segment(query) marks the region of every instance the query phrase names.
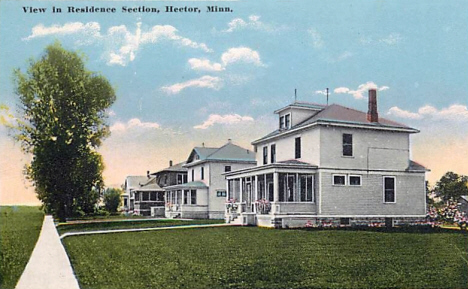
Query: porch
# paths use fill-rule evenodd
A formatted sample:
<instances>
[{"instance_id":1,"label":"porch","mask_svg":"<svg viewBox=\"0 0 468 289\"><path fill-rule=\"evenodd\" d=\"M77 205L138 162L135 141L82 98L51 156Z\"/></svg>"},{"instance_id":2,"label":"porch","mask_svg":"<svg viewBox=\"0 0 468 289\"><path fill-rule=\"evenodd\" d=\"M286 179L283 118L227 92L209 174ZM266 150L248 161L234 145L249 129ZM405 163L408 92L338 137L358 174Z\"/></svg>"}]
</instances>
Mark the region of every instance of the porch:
<instances>
[{"instance_id":1,"label":"porch","mask_svg":"<svg viewBox=\"0 0 468 289\"><path fill-rule=\"evenodd\" d=\"M148 216L152 215L153 208L164 208L164 191L154 191L142 189L142 190L133 190L134 196L134 202L134 206L133 204L135 214L144 216ZM154 217L161 217L165 215L161 213L161 209L156 211L160 213Z\"/></svg>"},{"instance_id":2,"label":"porch","mask_svg":"<svg viewBox=\"0 0 468 289\"><path fill-rule=\"evenodd\" d=\"M245 225L257 225L268 224L268 226L273 226L277 219L281 219L288 216L312 216L316 215L316 200L315 193L317 189L315 179L316 167L309 164L301 163L296 161L294 164L274 164L243 170L232 172L226 174L227 184L227 191L225 215L226 222L230 223L233 222Z\"/></svg>"},{"instance_id":3,"label":"porch","mask_svg":"<svg viewBox=\"0 0 468 289\"><path fill-rule=\"evenodd\" d=\"M208 218L208 206L207 202L208 192L208 187L201 182L189 182L191 183L180 184L164 188L166 189L165 195L166 197L165 210L165 216L168 218Z\"/></svg>"}]
</instances>

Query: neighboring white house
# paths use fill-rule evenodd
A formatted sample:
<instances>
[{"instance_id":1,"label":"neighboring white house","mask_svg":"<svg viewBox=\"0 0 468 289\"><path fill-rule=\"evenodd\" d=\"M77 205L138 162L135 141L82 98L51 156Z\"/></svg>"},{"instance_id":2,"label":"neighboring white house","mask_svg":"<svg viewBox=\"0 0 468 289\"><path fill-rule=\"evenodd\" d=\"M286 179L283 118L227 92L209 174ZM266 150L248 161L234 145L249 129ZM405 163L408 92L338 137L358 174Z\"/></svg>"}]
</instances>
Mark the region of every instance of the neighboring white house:
<instances>
[{"instance_id":1,"label":"neighboring white house","mask_svg":"<svg viewBox=\"0 0 468 289\"><path fill-rule=\"evenodd\" d=\"M226 221L270 227L289 227L323 225L341 225L377 223L388 224L411 222L418 218L424 218L426 213L425 173L427 169L410 159L410 134L418 133L418 130L378 116L376 90L369 90L369 109L367 113L334 104L327 106L301 102L296 102L274 112L278 115L278 129L271 133L253 142L256 154L257 166L226 173L227 189Z\"/></svg>"},{"instance_id":2,"label":"neighboring white house","mask_svg":"<svg viewBox=\"0 0 468 289\"><path fill-rule=\"evenodd\" d=\"M124 188L124 193L122 197L123 201L123 211L137 215L150 216L148 215L157 216L164 216L164 190L156 183L156 177L151 176L148 171L147 176L128 176L125 181Z\"/></svg>"},{"instance_id":3,"label":"neighboring white house","mask_svg":"<svg viewBox=\"0 0 468 289\"><path fill-rule=\"evenodd\" d=\"M243 169L255 166L256 162L254 152L243 148L229 142L219 148L197 147L193 149L184 166L187 170L189 182L165 187L166 193L166 217L173 218L179 217L184 218L199 218L224 219L225 210L226 191L225 182L225 178L222 174L229 171Z\"/></svg>"}]
</instances>

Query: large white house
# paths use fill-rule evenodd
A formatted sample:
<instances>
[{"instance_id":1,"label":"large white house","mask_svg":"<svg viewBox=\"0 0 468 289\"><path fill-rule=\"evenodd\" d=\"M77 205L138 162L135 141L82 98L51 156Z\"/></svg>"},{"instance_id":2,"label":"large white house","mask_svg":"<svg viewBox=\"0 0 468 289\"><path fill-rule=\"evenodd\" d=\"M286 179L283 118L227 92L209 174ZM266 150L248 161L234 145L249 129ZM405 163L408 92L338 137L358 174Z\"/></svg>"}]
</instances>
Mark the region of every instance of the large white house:
<instances>
[{"instance_id":1,"label":"large white house","mask_svg":"<svg viewBox=\"0 0 468 289\"><path fill-rule=\"evenodd\" d=\"M411 222L416 219L425 217L426 210L425 175L427 169L410 159L410 134L418 133L418 130L378 116L376 90L369 90L369 109L367 113L334 104L327 106L302 102L296 102L274 112L278 115L278 129L252 143L255 149L257 166L233 171L225 173L227 181L227 201L225 215L227 222L231 222L269 227L289 227L323 225L343 225L377 223L391 225L395 223Z\"/></svg>"},{"instance_id":2,"label":"large white house","mask_svg":"<svg viewBox=\"0 0 468 289\"><path fill-rule=\"evenodd\" d=\"M165 187L166 210L165 208L166 217L173 218L200 218L223 219L225 214L226 187L223 173L255 166L255 153L234 144L229 141L228 143L219 148L195 147L192 151L186 162L183 166L187 169L188 182L180 184Z\"/></svg>"}]
</instances>

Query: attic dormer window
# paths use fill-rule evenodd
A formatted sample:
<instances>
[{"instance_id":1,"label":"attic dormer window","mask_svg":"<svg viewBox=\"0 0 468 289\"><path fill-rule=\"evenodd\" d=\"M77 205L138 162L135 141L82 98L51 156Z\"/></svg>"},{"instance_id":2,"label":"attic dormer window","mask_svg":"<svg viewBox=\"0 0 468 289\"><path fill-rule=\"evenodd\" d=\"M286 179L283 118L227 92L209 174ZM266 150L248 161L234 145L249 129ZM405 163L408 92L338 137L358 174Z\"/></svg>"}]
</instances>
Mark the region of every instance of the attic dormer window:
<instances>
[{"instance_id":1,"label":"attic dormer window","mask_svg":"<svg viewBox=\"0 0 468 289\"><path fill-rule=\"evenodd\" d=\"M290 128L291 120L291 115L289 114L285 114L287 115L280 116L279 123L279 128L280 130L284 129L288 129Z\"/></svg>"}]
</instances>

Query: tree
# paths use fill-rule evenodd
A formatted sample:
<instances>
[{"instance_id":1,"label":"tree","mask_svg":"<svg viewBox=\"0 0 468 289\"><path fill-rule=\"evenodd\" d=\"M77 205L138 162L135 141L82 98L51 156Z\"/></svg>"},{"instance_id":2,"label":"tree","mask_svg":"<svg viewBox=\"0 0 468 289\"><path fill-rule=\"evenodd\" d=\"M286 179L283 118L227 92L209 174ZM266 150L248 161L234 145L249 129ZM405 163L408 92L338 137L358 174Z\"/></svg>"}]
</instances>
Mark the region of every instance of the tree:
<instances>
[{"instance_id":1,"label":"tree","mask_svg":"<svg viewBox=\"0 0 468 289\"><path fill-rule=\"evenodd\" d=\"M104 203L106 211L110 213L116 213L121 204L121 196L124 192L120 189L116 188L108 188L104 193Z\"/></svg>"},{"instance_id":2,"label":"tree","mask_svg":"<svg viewBox=\"0 0 468 289\"><path fill-rule=\"evenodd\" d=\"M459 199L463 195L468 195L468 176L459 175L453 172L447 172L436 184L434 188L434 193L439 197L443 199L441 200L447 201L451 199L455 201Z\"/></svg>"},{"instance_id":3,"label":"tree","mask_svg":"<svg viewBox=\"0 0 468 289\"><path fill-rule=\"evenodd\" d=\"M102 157L96 152L102 141L109 133L106 110L115 102L115 92L106 78L85 68L84 56L64 49L57 41L46 48L39 60L30 60L27 72L23 74L18 68L14 73L16 92L20 99L19 111L22 116L16 126L16 138L20 141L24 151L34 156L27 168L27 175L34 185L38 196L46 210L62 220L80 213L84 214L93 213L98 196L97 192L103 185L102 173L103 167Z\"/></svg>"}]
</instances>

